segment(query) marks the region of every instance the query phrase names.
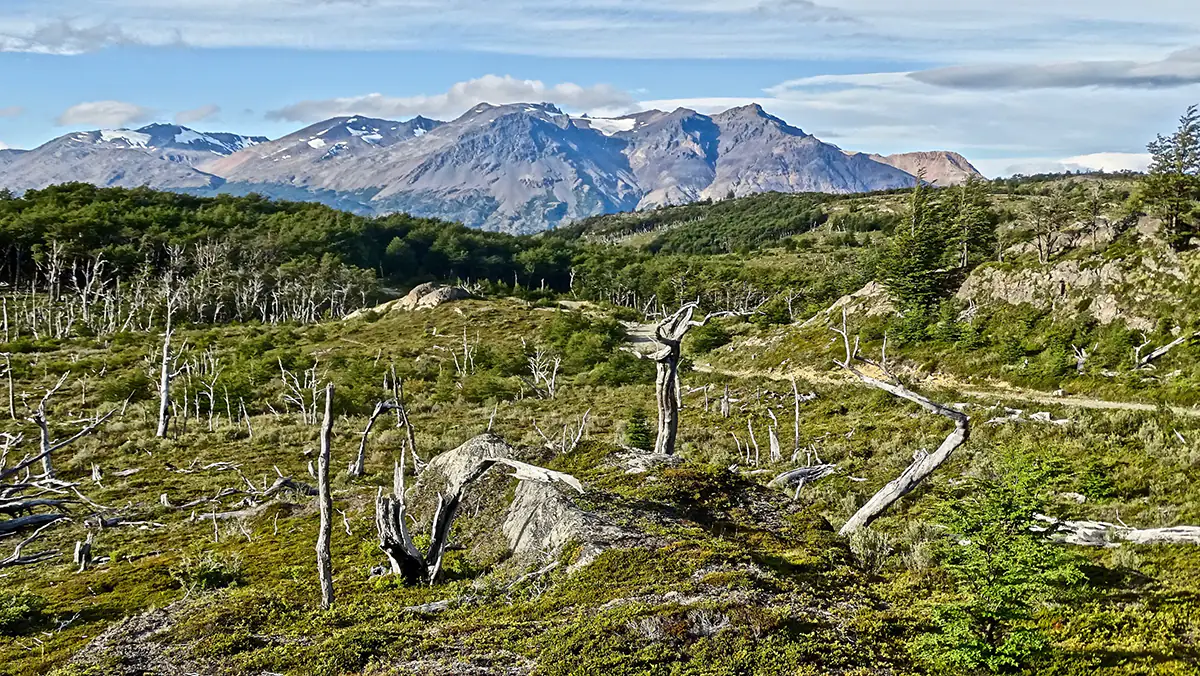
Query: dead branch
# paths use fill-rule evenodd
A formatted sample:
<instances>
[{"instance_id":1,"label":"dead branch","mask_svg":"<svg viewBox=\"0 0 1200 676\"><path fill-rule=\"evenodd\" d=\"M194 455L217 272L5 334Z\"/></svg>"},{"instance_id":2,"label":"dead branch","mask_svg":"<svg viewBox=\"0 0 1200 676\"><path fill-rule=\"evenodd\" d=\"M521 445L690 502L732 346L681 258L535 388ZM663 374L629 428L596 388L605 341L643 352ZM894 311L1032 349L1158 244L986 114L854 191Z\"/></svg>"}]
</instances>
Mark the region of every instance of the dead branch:
<instances>
[{"instance_id":1,"label":"dead branch","mask_svg":"<svg viewBox=\"0 0 1200 676\"><path fill-rule=\"evenodd\" d=\"M400 575L409 583L428 581L431 585L439 574L445 552L448 546L451 527L467 488L498 464L514 470L513 476L519 480L546 483L562 482L582 493L582 484L572 476L544 468L504 458L489 458L478 462L457 485L451 487L445 495L440 495L434 518L431 540L427 554L422 555L413 542L405 521L405 505L403 491L403 464L397 466L392 496L386 498L380 488L376 500L376 524L381 548L388 556L392 573Z\"/></svg>"},{"instance_id":2,"label":"dead branch","mask_svg":"<svg viewBox=\"0 0 1200 676\"><path fill-rule=\"evenodd\" d=\"M890 482L878 492L843 525L840 534L848 535L870 524L893 504L913 490L951 456L953 452L968 440L970 432L970 418L966 414L931 400L906 388L888 368L885 338L879 363L860 356L857 337L852 348L846 325L846 313L844 308L841 328L832 327L833 331L842 338L845 350L845 360L834 362L869 386L882 390L896 397L916 404L925 410L953 421L956 427L933 454L918 451L914 456L914 462L898 477ZM879 380L864 373L856 365L856 361L875 366L887 377L888 381Z\"/></svg>"},{"instance_id":3,"label":"dead branch","mask_svg":"<svg viewBox=\"0 0 1200 676\"><path fill-rule=\"evenodd\" d=\"M1200 545L1200 526L1179 526L1163 528L1141 529L1099 521L1073 521L1061 520L1043 515L1036 515L1037 520L1049 524L1045 530L1058 540L1073 545L1105 547L1117 547L1123 542L1138 544L1185 544Z\"/></svg>"}]
</instances>

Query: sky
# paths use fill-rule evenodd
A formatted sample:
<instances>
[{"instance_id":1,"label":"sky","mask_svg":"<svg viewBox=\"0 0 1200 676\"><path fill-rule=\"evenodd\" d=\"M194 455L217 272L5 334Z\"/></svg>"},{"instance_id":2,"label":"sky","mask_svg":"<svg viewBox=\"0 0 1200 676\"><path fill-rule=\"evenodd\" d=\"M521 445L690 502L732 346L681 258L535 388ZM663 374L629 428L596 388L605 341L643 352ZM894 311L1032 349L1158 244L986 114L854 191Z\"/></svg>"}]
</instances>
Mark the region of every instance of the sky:
<instances>
[{"instance_id":1,"label":"sky","mask_svg":"<svg viewBox=\"0 0 1200 676\"><path fill-rule=\"evenodd\" d=\"M1188 105L1200 102L1200 3L1195 0L908 0L126 0L0 0L0 147L31 148L73 130L139 126L151 122L176 122L197 129L278 137L337 114L357 114L401 120L417 115L451 120L478 103L553 102L570 112L612 116L647 109L691 108L708 114L754 101L797 127L848 150L885 153L933 150L959 151L989 176L1080 168L1142 169L1147 141L1170 130Z\"/></svg>"}]
</instances>

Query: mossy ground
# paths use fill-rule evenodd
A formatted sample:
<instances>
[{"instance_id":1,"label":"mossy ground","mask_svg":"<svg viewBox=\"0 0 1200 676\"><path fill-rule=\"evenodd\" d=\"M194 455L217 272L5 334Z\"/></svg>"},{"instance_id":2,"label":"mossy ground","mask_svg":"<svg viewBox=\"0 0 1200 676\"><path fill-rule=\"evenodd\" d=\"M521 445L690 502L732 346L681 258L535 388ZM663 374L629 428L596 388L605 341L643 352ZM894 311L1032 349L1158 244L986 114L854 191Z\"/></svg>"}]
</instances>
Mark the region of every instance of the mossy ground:
<instances>
[{"instance_id":1,"label":"mossy ground","mask_svg":"<svg viewBox=\"0 0 1200 676\"><path fill-rule=\"evenodd\" d=\"M121 527L97 533L95 551L111 561L77 574L65 555L49 564L4 570L0 593L33 592L48 602L31 624L0 642L0 674L114 673L114 663L69 667L70 657L123 617L182 601L175 624L153 639L230 673L417 673L438 663L507 666L548 674L721 674L916 673L907 642L926 625L928 602L955 593L943 572L919 555L938 508L962 477L978 474L992 456L1019 449L1063 469L1047 494L1080 493L1087 501L1053 500L1060 514L1151 526L1200 522L1200 419L1159 412L1087 411L1041 406L1070 425L984 425L991 402L974 401L974 437L947 465L873 527L889 544L878 567L866 565L834 531L871 493L909 464L914 450L940 444L946 425L914 408L850 382L799 383L819 396L800 407L800 443L842 469L794 497L764 486L774 473L794 466L791 384L760 377L685 373L688 390L710 384L708 411L699 389L686 393L679 445L685 463L627 475L614 460L630 408L653 408L653 389L641 371L624 380L595 375L616 357L566 373L556 400L537 399L516 375L523 367L522 341L539 342L556 311L502 299L457 303L430 311L307 327L234 326L181 331L193 351L211 348L222 359L224 384L254 414L249 426L191 418L166 440L155 440L150 361L158 337L145 334L12 345L19 392L34 397L62 371L87 380L60 395L52 409L58 422L133 398L124 414L55 458L61 477L79 482L85 495L129 519L162 523L162 528ZM232 461L257 485L282 473L307 481L318 430L283 411L277 362L304 368L314 357L338 386L340 415L335 425L334 470L349 463L390 360L404 373L419 450L424 456L451 449L488 428L527 450L545 446L532 421L552 437L591 410L588 440L571 454L528 451L556 469L573 473L590 488L579 504L655 538L662 546L608 551L591 565L507 587L519 572L494 548L452 551L445 578L433 587L406 587L368 573L383 560L374 543L372 500L378 486L391 486L391 466L403 432L383 423L370 438L366 477L350 481L339 470L333 497L351 532L335 522L333 549L337 600L333 611L318 611L313 547L318 522L312 500L292 494L253 520L214 526L158 504L161 493L177 504L243 485L236 472L173 471ZM1091 584L1087 600L1038 611L1057 648L1039 673L1196 674L1200 636L1200 550L1176 545L1087 551ZM763 350L693 355L750 373L773 365L771 354L826 370L829 338L803 333ZM76 508L73 522L48 531L32 548L69 550L83 535L86 509ZM203 589L185 570L206 556L230 569L221 589ZM769 473L745 476L728 468L750 469L734 445L748 443L750 422ZM464 329L469 343L479 342L475 373L460 378L445 348L461 350ZM775 413L786 459L772 466L766 460L768 410ZM487 526L487 515L466 515L455 533L466 544ZM453 597L464 603L429 617L404 608ZM779 329L739 323L736 341L764 341ZM727 384L736 400L728 420L718 413L716 399ZM30 432L24 423L4 420L0 430ZM98 486L89 479L93 462L105 473ZM122 479L112 473L132 467L142 471ZM932 387L928 393L952 399L954 393Z\"/></svg>"}]
</instances>

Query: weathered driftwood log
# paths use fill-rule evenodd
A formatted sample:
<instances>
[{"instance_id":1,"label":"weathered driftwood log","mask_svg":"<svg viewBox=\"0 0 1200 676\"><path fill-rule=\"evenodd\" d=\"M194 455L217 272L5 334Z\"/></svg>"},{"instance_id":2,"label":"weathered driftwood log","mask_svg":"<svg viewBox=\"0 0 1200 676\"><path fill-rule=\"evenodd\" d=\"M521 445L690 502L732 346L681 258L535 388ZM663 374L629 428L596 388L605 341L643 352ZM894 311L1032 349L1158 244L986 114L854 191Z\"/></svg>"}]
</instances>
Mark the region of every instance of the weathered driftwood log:
<instances>
[{"instance_id":1,"label":"weathered driftwood log","mask_svg":"<svg viewBox=\"0 0 1200 676\"><path fill-rule=\"evenodd\" d=\"M44 524L28 537L16 545L13 554L0 561L0 568L22 565L30 565L39 563L59 556L59 550L50 550L37 553L30 556L22 556L23 548L39 538L45 530L58 520L57 518Z\"/></svg>"},{"instance_id":2,"label":"weathered driftwood log","mask_svg":"<svg viewBox=\"0 0 1200 676\"><path fill-rule=\"evenodd\" d=\"M34 514L0 522L0 535L8 535L21 532L33 528L38 528L68 517L62 514Z\"/></svg>"},{"instance_id":3,"label":"weathered driftwood log","mask_svg":"<svg viewBox=\"0 0 1200 676\"><path fill-rule=\"evenodd\" d=\"M427 555L422 555L415 545L407 528L403 484L403 464L397 465L393 496L385 497L380 488L376 501L376 522L381 550L387 554L393 574L401 575L409 584L427 581L431 584L437 579L448 544L452 525L467 488L482 477L488 470L497 465L505 466L514 470L513 476L520 480L544 483L562 482L582 493L583 488L579 481L570 475L509 459L496 457L479 460L464 477L448 489L446 494L440 494L434 518L430 545Z\"/></svg>"},{"instance_id":4,"label":"weathered driftwood log","mask_svg":"<svg viewBox=\"0 0 1200 676\"><path fill-rule=\"evenodd\" d=\"M332 566L330 551L330 544L332 528L332 502L329 473L333 419L333 404L334 388L332 383L328 383L325 392L325 409L320 441L320 450L318 458L318 502L320 514L320 522L316 548L318 574L322 597L321 605L324 610L330 608L333 602Z\"/></svg>"},{"instance_id":5,"label":"weathered driftwood log","mask_svg":"<svg viewBox=\"0 0 1200 676\"><path fill-rule=\"evenodd\" d=\"M906 388L888 369L885 337L881 360L874 362L860 355L857 337L852 348L846 327L846 316L844 310L841 328L832 328L843 340L846 355L844 361L834 361L841 367L868 385L889 393L898 398L914 403L932 413L953 420L955 427L938 448L931 454L921 451L914 454L914 461L896 478L882 488L844 524L840 531L841 535L848 535L870 524L892 505L913 490L949 458L954 451L966 442L970 434L970 418L965 414L948 406L933 401ZM855 365L856 360L876 367L888 378L888 382L868 376Z\"/></svg>"},{"instance_id":6,"label":"weathered driftwood log","mask_svg":"<svg viewBox=\"0 0 1200 676\"><path fill-rule=\"evenodd\" d=\"M1140 352L1148 346L1149 340L1134 349L1134 354L1135 370L1148 369L1153 368L1153 363L1167 354L1176 347L1185 343L1200 335L1196 333L1187 333L1182 335L1166 345L1153 350L1144 356Z\"/></svg>"},{"instance_id":7,"label":"weathered driftwood log","mask_svg":"<svg viewBox=\"0 0 1200 676\"><path fill-rule=\"evenodd\" d=\"M825 464L800 468L781 473L774 478L768 485L774 487L778 487L812 483L833 474L837 471L837 464Z\"/></svg>"},{"instance_id":8,"label":"weathered driftwood log","mask_svg":"<svg viewBox=\"0 0 1200 676\"><path fill-rule=\"evenodd\" d=\"M49 507L62 511L66 511L66 507L71 504L76 504L80 501L71 499L31 499L25 500L17 499L15 500L0 500L0 514L12 516L18 516L22 514L31 514L34 508L43 507Z\"/></svg>"},{"instance_id":9,"label":"weathered driftwood log","mask_svg":"<svg viewBox=\"0 0 1200 676\"><path fill-rule=\"evenodd\" d=\"M1200 526L1178 526L1162 528L1140 529L1106 522L1081 520L1077 521L1061 520L1043 515L1036 515L1036 519L1048 524L1045 530L1054 538L1064 543L1083 546L1118 547L1122 542L1138 544L1185 544L1200 545Z\"/></svg>"}]
</instances>

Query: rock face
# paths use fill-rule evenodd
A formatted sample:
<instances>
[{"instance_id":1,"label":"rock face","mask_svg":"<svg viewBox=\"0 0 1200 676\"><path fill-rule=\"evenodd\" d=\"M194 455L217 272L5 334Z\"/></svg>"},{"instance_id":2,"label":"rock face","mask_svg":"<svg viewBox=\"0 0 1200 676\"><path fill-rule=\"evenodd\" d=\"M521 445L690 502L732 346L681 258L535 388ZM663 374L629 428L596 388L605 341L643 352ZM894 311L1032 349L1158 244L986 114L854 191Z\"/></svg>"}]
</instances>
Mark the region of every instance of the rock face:
<instances>
[{"instance_id":1,"label":"rock face","mask_svg":"<svg viewBox=\"0 0 1200 676\"><path fill-rule=\"evenodd\" d=\"M876 281L872 281L858 291L842 297L836 301L827 309L815 315L803 324L802 329L823 321L828 323L839 322L843 308L848 316L865 317L887 316L896 312L887 290L882 284Z\"/></svg>"},{"instance_id":2,"label":"rock face","mask_svg":"<svg viewBox=\"0 0 1200 676\"><path fill-rule=\"evenodd\" d=\"M421 309L431 309L452 301L472 299L472 294L464 289L433 283L424 283L413 288L405 297L387 302L371 308L360 309L346 316L346 320L359 319L371 313L379 315L386 315L395 311L411 311Z\"/></svg>"},{"instance_id":3,"label":"rock face","mask_svg":"<svg viewBox=\"0 0 1200 676\"><path fill-rule=\"evenodd\" d=\"M492 470L493 476L476 485L466 499L460 513L468 512L467 504L483 506L479 512L493 512L499 516L492 535L499 534L515 559L522 564L537 565L555 557L569 544L580 545L581 551L572 568L585 566L607 549L627 544L638 537L608 522L600 516L579 507L571 494L556 485L523 481L517 485L511 503L497 510L497 503L504 496L506 480L498 468ZM480 460L496 457L517 458L517 451L497 435L485 434L470 440L461 446L434 457L422 472L419 482L408 492L408 500L420 517L428 519L433 512L437 494L460 482Z\"/></svg>"},{"instance_id":4,"label":"rock face","mask_svg":"<svg viewBox=\"0 0 1200 676\"><path fill-rule=\"evenodd\" d=\"M887 156L875 155L869 156L874 160L894 167L914 176L923 168L926 172L925 180L933 185L940 187L960 185L972 177L983 178L982 174L965 158L957 153L945 151L929 151L897 154Z\"/></svg>"},{"instance_id":5,"label":"rock face","mask_svg":"<svg viewBox=\"0 0 1200 676\"><path fill-rule=\"evenodd\" d=\"M272 141L229 134L204 134L172 125L153 125L139 129L71 133L26 154L0 153L0 186L19 191L73 180L115 186L147 186L203 194L260 194L279 199L316 201L367 215L401 212L462 222L470 226L510 232L535 232L593 215L773 191L856 192L912 186L908 156L885 158L841 151L751 104L712 116L681 108L671 112L653 110L615 118L572 117L550 104L479 105L453 121L445 123L420 117L402 122L356 116L333 118ZM959 155L932 152L947 176L970 167Z\"/></svg>"}]
</instances>

